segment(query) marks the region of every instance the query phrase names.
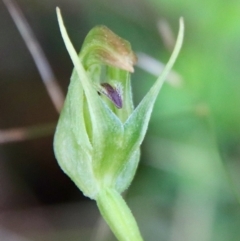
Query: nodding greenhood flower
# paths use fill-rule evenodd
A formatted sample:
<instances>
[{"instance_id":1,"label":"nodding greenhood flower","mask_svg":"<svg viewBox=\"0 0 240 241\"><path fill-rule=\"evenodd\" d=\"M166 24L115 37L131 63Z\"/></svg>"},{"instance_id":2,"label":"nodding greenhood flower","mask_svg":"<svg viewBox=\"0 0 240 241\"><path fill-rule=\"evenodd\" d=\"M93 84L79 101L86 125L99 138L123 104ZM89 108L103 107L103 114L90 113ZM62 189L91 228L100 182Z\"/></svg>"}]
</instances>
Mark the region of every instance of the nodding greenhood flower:
<instances>
[{"instance_id":1,"label":"nodding greenhood flower","mask_svg":"<svg viewBox=\"0 0 240 241\"><path fill-rule=\"evenodd\" d=\"M133 64L137 61L129 43L116 35L105 26L97 26L90 31L85 40L79 55L75 51L66 31L59 9L57 9L58 19L62 36L73 63L74 67L66 99L58 123L54 139L54 149L57 160L62 169L75 183L84 194L92 199L97 200L100 210L104 209L99 197L103 196L112 199L112 200L126 189L130 184L134 176L139 161L140 151L140 147L146 132L154 103L166 76L170 70L176 59L181 47L183 38L183 20L180 21L180 30L174 51L169 61L161 75L137 107L134 110L131 89L129 72L134 72ZM141 238L137 239L118 239L123 240L142 240Z\"/></svg>"}]
</instances>

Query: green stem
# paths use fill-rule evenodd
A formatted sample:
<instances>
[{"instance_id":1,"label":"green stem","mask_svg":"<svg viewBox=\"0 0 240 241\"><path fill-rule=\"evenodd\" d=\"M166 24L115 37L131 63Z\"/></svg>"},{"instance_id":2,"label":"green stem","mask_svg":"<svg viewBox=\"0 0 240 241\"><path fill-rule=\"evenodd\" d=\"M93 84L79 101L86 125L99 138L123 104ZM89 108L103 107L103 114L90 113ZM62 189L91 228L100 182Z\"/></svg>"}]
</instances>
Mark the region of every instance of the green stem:
<instances>
[{"instance_id":1,"label":"green stem","mask_svg":"<svg viewBox=\"0 0 240 241\"><path fill-rule=\"evenodd\" d=\"M122 197L118 192L113 189L107 188L109 189L104 189L100 191L98 195L96 200L101 214L119 241L143 241L143 238L142 238L136 222L129 208L126 203Z\"/></svg>"}]
</instances>

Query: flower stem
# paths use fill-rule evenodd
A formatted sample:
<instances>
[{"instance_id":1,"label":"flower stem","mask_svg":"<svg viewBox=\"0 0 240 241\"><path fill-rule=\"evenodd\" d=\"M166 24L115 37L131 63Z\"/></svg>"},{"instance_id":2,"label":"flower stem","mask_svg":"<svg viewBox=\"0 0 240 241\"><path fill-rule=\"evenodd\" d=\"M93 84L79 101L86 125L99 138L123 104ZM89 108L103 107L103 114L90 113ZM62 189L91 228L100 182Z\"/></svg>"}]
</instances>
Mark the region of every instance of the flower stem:
<instances>
[{"instance_id":1,"label":"flower stem","mask_svg":"<svg viewBox=\"0 0 240 241\"><path fill-rule=\"evenodd\" d=\"M124 200L120 194L113 189L108 188L100 191L97 197L96 201L100 211L105 220L119 241L143 241L143 238L142 238L136 222L129 208Z\"/></svg>"}]
</instances>

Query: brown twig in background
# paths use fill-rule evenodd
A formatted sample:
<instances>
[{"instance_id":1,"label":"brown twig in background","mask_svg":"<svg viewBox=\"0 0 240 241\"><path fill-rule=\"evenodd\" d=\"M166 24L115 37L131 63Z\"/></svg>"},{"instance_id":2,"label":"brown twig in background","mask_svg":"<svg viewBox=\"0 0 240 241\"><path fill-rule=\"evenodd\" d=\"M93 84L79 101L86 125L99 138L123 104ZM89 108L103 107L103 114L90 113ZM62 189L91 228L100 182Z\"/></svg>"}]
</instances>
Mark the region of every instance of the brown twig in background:
<instances>
[{"instance_id":1,"label":"brown twig in background","mask_svg":"<svg viewBox=\"0 0 240 241\"><path fill-rule=\"evenodd\" d=\"M2 144L12 142L22 141L28 139L33 139L53 134L54 131L56 126L56 125L55 121L54 123L50 123L23 128L14 128L6 130L0 130L0 144Z\"/></svg>"},{"instance_id":2,"label":"brown twig in background","mask_svg":"<svg viewBox=\"0 0 240 241\"><path fill-rule=\"evenodd\" d=\"M165 46L171 53L173 49L175 44L176 39L169 23L164 19L160 19L157 23L157 25L158 31Z\"/></svg>"},{"instance_id":3,"label":"brown twig in background","mask_svg":"<svg viewBox=\"0 0 240 241\"><path fill-rule=\"evenodd\" d=\"M4 3L10 14L22 37L28 49L32 56L41 77L53 104L58 113L59 113L63 105L64 99L64 95L55 77L48 61L32 30L20 9L17 4L14 0L3 0ZM41 137L49 135L53 133L55 128L56 123L48 123L46 124L38 125L30 127L20 128L14 128L6 130L0 130L0 144L12 142L22 141L28 139L32 139Z\"/></svg>"},{"instance_id":4,"label":"brown twig in background","mask_svg":"<svg viewBox=\"0 0 240 241\"><path fill-rule=\"evenodd\" d=\"M41 77L49 95L56 110L57 110L59 113L63 105L64 99L64 95L53 73L46 57L32 30L20 9L17 4L14 0L3 0L3 1L9 12L23 39L26 45L32 56Z\"/></svg>"},{"instance_id":5,"label":"brown twig in background","mask_svg":"<svg viewBox=\"0 0 240 241\"><path fill-rule=\"evenodd\" d=\"M136 65L140 68L151 74L155 76L159 76L163 70L165 66L163 63L156 59L144 53L140 52L138 54L137 52L138 61ZM176 72L173 70L171 70L168 75L166 81L168 83L172 86L177 87L181 86L183 81L181 75Z\"/></svg>"}]
</instances>

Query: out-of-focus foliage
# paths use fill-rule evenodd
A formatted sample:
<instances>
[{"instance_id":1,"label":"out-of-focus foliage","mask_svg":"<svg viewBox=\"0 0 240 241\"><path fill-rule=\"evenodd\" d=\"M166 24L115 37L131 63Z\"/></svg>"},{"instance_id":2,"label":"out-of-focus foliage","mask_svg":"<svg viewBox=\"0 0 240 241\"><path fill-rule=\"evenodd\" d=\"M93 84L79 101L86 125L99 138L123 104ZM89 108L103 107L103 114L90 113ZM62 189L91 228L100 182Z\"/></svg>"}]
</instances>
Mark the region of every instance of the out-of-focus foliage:
<instances>
[{"instance_id":1,"label":"out-of-focus foliage","mask_svg":"<svg viewBox=\"0 0 240 241\"><path fill-rule=\"evenodd\" d=\"M236 240L240 238L240 233L237 228L240 224L239 210L235 195L240 191L239 183L240 163L239 149L240 139L240 68L238 67L240 59L240 26L239 19L240 3L236 1L227 2L221 1L166 1L153 0L149 1L131 1L130 5L125 1L117 6L109 6L105 0L105 8L113 12L103 20L111 22L112 27L121 30L131 42L136 51L142 51L164 62L169 54L163 45L161 39L157 35L157 21L162 18L167 19L175 31L179 16L184 16L186 28L184 46L175 68L175 70L183 77L182 86L174 87L166 84L159 96L152 119L147 138L143 146L142 155L142 165L134 183L129 191L129 199L141 224L146 240L174 240ZM155 78L136 68L136 73L132 78L136 99L139 100L144 92L150 87ZM95 9L92 20L94 22L103 19L104 13ZM116 20L108 21L109 17Z\"/></svg>"},{"instance_id":2,"label":"out-of-focus foliage","mask_svg":"<svg viewBox=\"0 0 240 241\"><path fill-rule=\"evenodd\" d=\"M240 213L237 198L240 193L240 54L240 1L221 1L159 0L105 0L101 1L93 0L49 1L21 1L23 9L32 16L36 15L35 24L41 27L41 18L43 26L49 34L45 33L51 43L43 46L52 58L54 68L57 75L69 76L72 66L67 62L62 61L59 57L64 56L65 61L69 61L58 31L55 17L49 17L55 14L54 5L61 7L69 32L73 39L75 47L79 49L84 38L89 29L98 24L103 24L107 26L119 35L130 41L135 52L143 52L165 63L171 52L166 48L157 27L158 21L162 19L166 20L176 35L179 17L183 15L185 22L185 38L183 47L174 69L182 78L181 86L173 86L166 82L161 92L156 103L146 139L143 144L140 167L133 183L127 193L127 201L132 209L144 238L148 241L162 240L167 241L227 241L240 239ZM132 79L133 90L136 105L154 82L156 77L136 67ZM90 240L89 235L92 231L84 230L84 239L67 238L69 240ZM63 72L63 67L66 63L68 73ZM41 39L41 34L37 34L42 42L47 42ZM56 52L58 59L52 57ZM69 83L65 79L64 86Z\"/></svg>"}]
</instances>

